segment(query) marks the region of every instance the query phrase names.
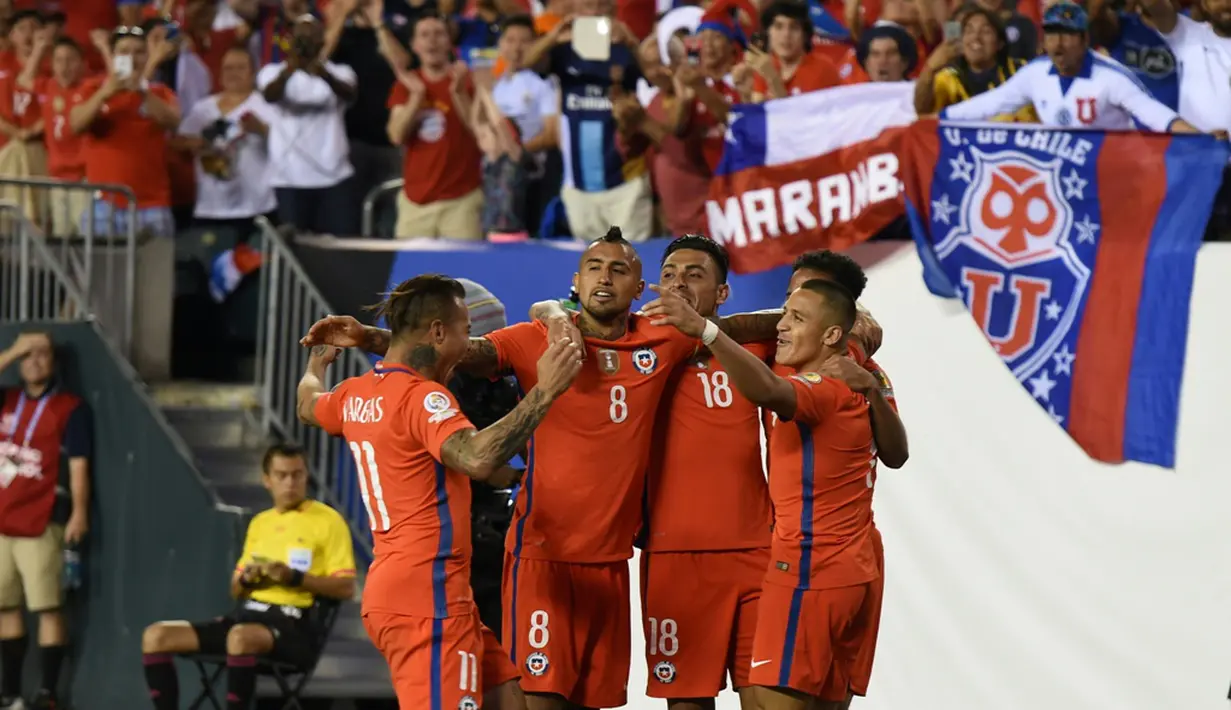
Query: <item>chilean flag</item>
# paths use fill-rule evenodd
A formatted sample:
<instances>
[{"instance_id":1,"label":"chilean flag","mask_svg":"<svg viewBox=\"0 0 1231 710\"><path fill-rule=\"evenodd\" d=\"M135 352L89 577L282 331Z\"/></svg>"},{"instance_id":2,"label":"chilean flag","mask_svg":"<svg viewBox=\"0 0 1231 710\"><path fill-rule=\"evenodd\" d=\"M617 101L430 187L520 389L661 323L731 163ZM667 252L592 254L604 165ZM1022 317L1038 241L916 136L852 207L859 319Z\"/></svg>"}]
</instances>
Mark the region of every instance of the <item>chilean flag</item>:
<instances>
[{"instance_id":1,"label":"chilean flag","mask_svg":"<svg viewBox=\"0 0 1231 710\"><path fill-rule=\"evenodd\" d=\"M1114 463L1132 460L1172 468L1195 259L1231 149L1213 137L1047 129L1018 124L956 125L926 120L911 127L903 141L903 170L908 214L929 288L938 295L963 299L994 348L1034 400L1095 460Z\"/></svg>"},{"instance_id":2,"label":"chilean flag","mask_svg":"<svg viewBox=\"0 0 1231 710\"><path fill-rule=\"evenodd\" d=\"M752 105L731 106L723 156L712 182L706 209L710 237L728 246L733 270L740 273L761 271L789 263L799 254L816 249L840 250L866 240L903 215L897 154L904 127L915 120L912 82L894 82L839 87Z\"/></svg>"}]
</instances>

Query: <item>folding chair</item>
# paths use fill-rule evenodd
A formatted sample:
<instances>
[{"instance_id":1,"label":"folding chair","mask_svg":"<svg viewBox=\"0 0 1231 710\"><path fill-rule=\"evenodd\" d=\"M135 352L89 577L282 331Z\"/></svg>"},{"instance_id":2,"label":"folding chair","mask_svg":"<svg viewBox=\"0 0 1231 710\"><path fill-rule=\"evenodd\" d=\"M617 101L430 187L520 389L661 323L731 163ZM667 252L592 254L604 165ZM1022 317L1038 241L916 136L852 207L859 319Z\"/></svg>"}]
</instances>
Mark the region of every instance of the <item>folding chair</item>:
<instances>
[{"instance_id":1,"label":"folding chair","mask_svg":"<svg viewBox=\"0 0 1231 710\"><path fill-rule=\"evenodd\" d=\"M274 678L284 702L281 710L302 710L300 695L314 673L325 644L331 633L341 605L338 600L318 598L308 612L311 627L316 645L313 657L307 663L300 665L260 658L257 664L257 674ZM203 654L180 654L195 665L202 688L199 695L190 706L190 710L198 710L207 703L215 710L224 710L214 693L215 686L225 671L227 659L225 655Z\"/></svg>"}]
</instances>

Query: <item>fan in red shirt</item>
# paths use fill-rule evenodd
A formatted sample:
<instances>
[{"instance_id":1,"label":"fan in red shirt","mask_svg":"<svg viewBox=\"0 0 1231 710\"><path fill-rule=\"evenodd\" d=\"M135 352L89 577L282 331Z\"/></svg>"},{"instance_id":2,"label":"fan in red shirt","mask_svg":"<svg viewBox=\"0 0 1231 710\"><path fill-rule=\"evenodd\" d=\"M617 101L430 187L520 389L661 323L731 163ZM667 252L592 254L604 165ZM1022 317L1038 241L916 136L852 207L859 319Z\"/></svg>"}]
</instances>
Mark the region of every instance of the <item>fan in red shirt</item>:
<instances>
[{"instance_id":1,"label":"fan in red shirt","mask_svg":"<svg viewBox=\"0 0 1231 710\"><path fill-rule=\"evenodd\" d=\"M757 102L831 88L840 84L838 74L832 63L821 54L811 51L813 30L806 6L794 0L777 0L762 13L761 23L767 35L768 52L754 47L746 55L745 62L754 73L752 99Z\"/></svg>"},{"instance_id":2,"label":"fan in red shirt","mask_svg":"<svg viewBox=\"0 0 1231 710\"><path fill-rule=\"evenodd\" d=\"M874 388L865 397L838 381L816 374L832 359L845 357L846 343L856 315L855 299L836 282L811 279L791 294L778 327L777 362L800 372L788 379L775 376L767 365L702 319L685 300L669 291L646 311L657 322L667 322L705 342L728 373L732 385L754 403L775 412L780 420L770 436L770 493L775 511L770 565L764 579L750 667L750 682L757 686L756 699L761 710L803 710L813 701L845 703L870 614L872 582L879 577L871 528L872 468L875 457L869 400L881 398Z\"/></svg>"},{"instance_id":3,"label":"fan in red shirt","mask_svg":"<svg viewBox=\"0 0 1231 710\"><path fill-rule=\"evenodd\" d=\"M707 353L698 355L677 371L665 396L646 483L646 521L641 548L642 612L645 629L648 696L679 701L714 697L725 687L728 674L745 707L753 707L749 679L757 606L769 557L771 512L768 489L761 461L761 441L757 407L733 389L723 365ZM700 235L687 235L674 240L664 252L659 285L680 295L702 315L711 318L728 295L728 257L723 246ZM744 346L762 360L771 356L773 344L761 343Z\"/></svg>"},{"instance_id":4,"label":"fan in red shirt","mask_svg":"<svg viewBox=\"0 0 1231 710\"><path fill-rule=\"evenodd\" d=\"M36 93L32 86L33 78L45 72L44 51L49 45L50 38L43 30L42 18L36 11L26 10L14 14L8 36L11 49L0 54L0 148L11 140L32 141L40 138L42 131L42 121ZM23 82L21 78L29 76L30 82Z\"/></svg>"},{"instance_id":5,"label":"fan in red shirt","mask_svg":"<svg viewBox=\"0 0 1231 710\"><path fill-rule=\"evenodd\" d=\"M166 237L175 233L170 211L170 182L166 167L167 159L168 131L174 130L180 122L180 110L174 92L164 85L142 80L148 57L145 35L139 29L119 28L112 36L113 65L124 68L124 75L115 72L86 80L75 95L70 114L70 125L74 132L84 136L87 180L92 183L127 185L136 197L138 230ZM128 228L127 198L114 193L107 193L96 202L93 210L97 233L124 234Z\"/></svg>"},{"instance_id":6,"label":"fan in red shirt","mask_svg":"<svg viewBox=\"0 0 1231 710\"><path fill-rule=\"evenodd\" d=\"M477 239L482 237L481 214L483 200L480 173L481 155L462 102L455 95L473 96L473 86L461 63L451 63L453 53L446 22L438 15L423 15L414 24L411 47L421 64L420 68L401 75L392 88L388 103L391 110L386 130L393 145L405 146L404 169L404 189L398 194L398 216L395 234L399 237L440 237L456 239Z\"/></svg>"},{"instance_id":7,"label":"fan in red shirt","mask_svg":"<svg viewBox=\"0 0 1231 710\"><path fill-rule=\"evenodd\" d=\"M755 7L747 0L719 0L706 11L698 28L699 48L699 65L695 70L686 64L677 70L680 79L695 92L695 97L686 115L690 131L704 132L702 148L706 162L712 172L716 170L724 150L727 115L729 107L742 101L739 88L739 78L748 74L747 67L741 67L739 72L734 71L742 54L748 48L748 39L757 29L757 16Z\"/></svg>"},{"instance_id":8,"label":"fan in red shirt","mask_svg":"<svg viewBox=\"0 0 1231 710\"><path fill-rule=\"evenodd\" d=\"M397 285L378 311L393 328L386 359L367 374L345 380L330 392L325 392L326 369L340 351L331 346L315 345L297 394L299 418L347 441L355 460L363 502L369 514L376 550L363 595L363 624L389 664L400 707L438 710L485 707L524 708L515 670L489 629L481 624L469 585L471 549L470 477L504 488L516 482L506 462L523 448L556 399L568 389L581 368L581 352L576 344L559 339L535 361L538 381L512 412L481 432L459 410L445 384L467 349L470 323L463 285L452 278L424 274Z\"/></svg>"},{"instance_id":9,"label":"fan in red shirt","mask_svg":"<svg viewBox=\"0 0 1231 710\"><path fill-rule=\"evenodd\" d=\"M70 112L78 99L85 68L82 51L72 38L62 37L56 41L52 53L52 76L39 79L34 84L41 112L44 144L46 148L48 175L59 180L77 183L85 178L85 159L82 149L82 136L73 131L70 124ZM54 234L70 234L89 202L89 197L84 191L55 189L50 196Z\"/></svg>"}]
</instances>

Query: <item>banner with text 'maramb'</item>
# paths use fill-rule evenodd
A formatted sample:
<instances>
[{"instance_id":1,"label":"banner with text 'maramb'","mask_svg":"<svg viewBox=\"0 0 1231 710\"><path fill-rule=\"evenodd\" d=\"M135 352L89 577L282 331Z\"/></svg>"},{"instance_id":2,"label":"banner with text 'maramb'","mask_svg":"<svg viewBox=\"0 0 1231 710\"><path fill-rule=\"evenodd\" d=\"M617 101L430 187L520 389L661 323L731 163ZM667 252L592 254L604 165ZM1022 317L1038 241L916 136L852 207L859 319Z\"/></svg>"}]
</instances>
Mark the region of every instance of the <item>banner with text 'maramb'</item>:
<instances>
[{"instance_id":1,"label":"banner with text 'maramb'","mask_svg":"<svg viewBox=\"0 0 1231 710\"><path fill-rule=\"evenodd\" d=\"M901 198L898 154L904 127L915 120L912 82L864 84L799 95L758 105L732 106L723 159L713 180L706 208L710 236L728 247L735 272L755 272L786 264L802 252L825 248L839 250L866 240L905 213Z\"/></svg>"}]
</instances>

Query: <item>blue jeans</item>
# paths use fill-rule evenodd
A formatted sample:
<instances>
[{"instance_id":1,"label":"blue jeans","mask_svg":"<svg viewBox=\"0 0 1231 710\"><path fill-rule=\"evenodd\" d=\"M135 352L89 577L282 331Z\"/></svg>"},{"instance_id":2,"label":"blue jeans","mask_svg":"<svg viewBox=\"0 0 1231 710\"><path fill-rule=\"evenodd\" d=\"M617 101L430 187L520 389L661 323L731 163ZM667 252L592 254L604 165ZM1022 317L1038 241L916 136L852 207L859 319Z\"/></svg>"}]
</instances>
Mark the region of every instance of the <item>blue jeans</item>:
<instances>
[{"instance_id":1,"label":"blue jeans","mask_svg":"<svg viewBox=\"0 0 1231 710\"><path fill-rule=\"evenodd\" d=\"M351 194L349 179L333 186L322 188L286 188L280 187L275 189L278 204L277 211L279 219L283 224L294 225L297 231L319 234L325 234L343 237L357 235L359 231L360 204L355 202Z\"/></svg>"}]
</instances>

